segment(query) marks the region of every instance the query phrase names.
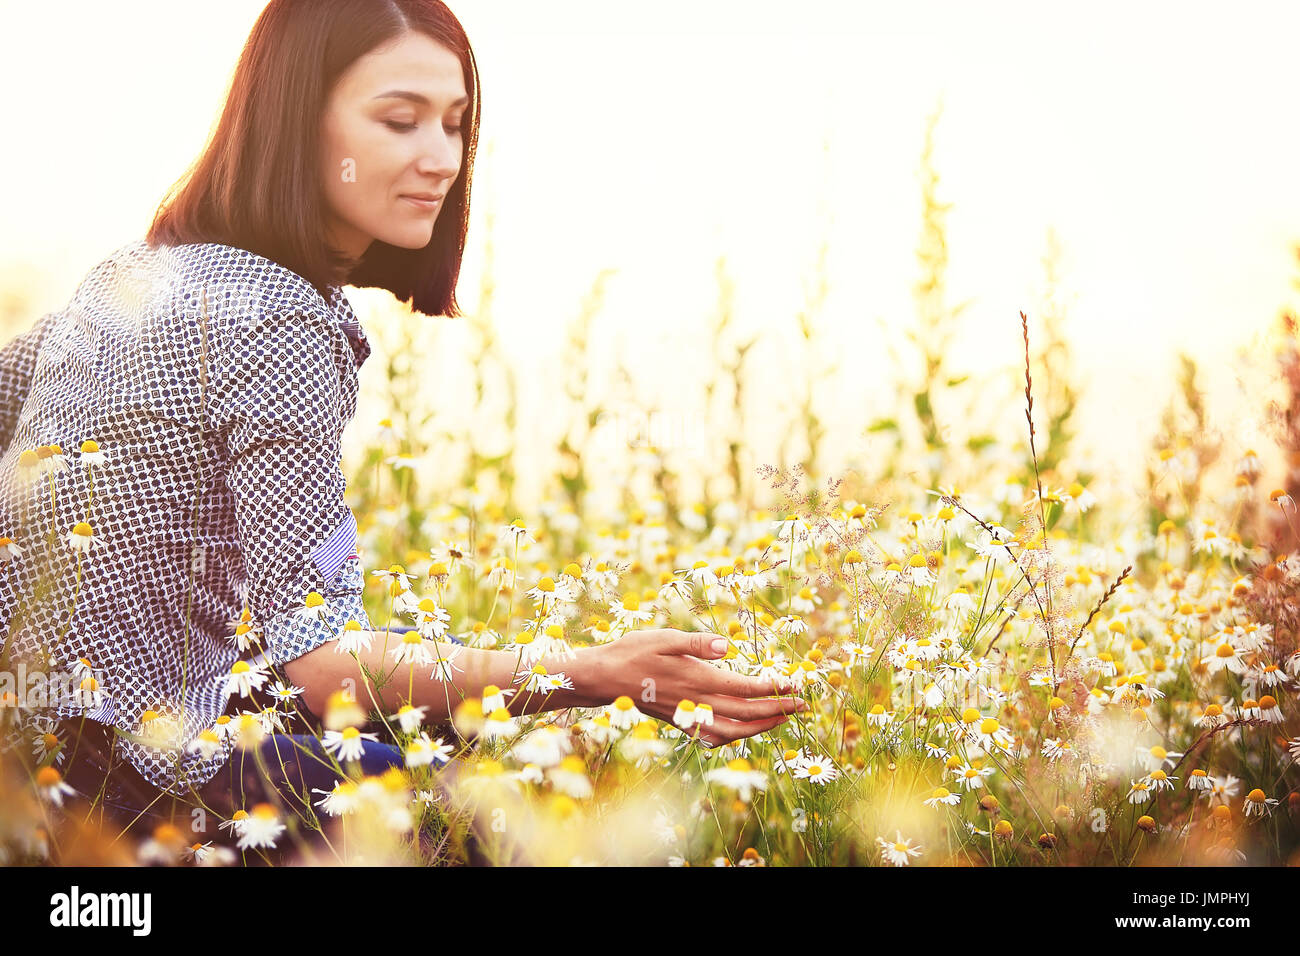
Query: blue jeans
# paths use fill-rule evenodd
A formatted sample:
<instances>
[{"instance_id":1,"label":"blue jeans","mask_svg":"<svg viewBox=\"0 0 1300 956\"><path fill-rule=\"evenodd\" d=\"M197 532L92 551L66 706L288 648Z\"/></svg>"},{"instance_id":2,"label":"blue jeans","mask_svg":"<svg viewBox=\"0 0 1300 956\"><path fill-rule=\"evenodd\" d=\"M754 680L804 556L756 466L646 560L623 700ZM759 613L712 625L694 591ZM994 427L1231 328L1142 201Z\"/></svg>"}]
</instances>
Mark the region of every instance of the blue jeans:
<instances>
[{"instance_id":1,"label":"blue jeans","mask_svg":"<svg viewBox=\"0 0 1300 956\"><path fill-rule=\"evenodd\" d=\"M288 810L325 816L315 804L332 790L341 776L319 738L308 734L273 734L263 740L255 753L236 750L215 777L196 791L203 804L226 817L238 809L248 810L259 803L283 804ZM124 827L130 825L137 832L147 832L160 823L188 813L191 799L162 795L114 750L112 729L89 720L67 719L61 734L70 758L62 769L68 783L88 798L98 797L106 812ZM378 775L393 767L404 767L404 754L398 746L363 740L359 764L363 775ZM390 628L393 633L405 633L416 628L399 624ZM461 643L449 635L444 641Z\"/></svg>"}]
</instances>

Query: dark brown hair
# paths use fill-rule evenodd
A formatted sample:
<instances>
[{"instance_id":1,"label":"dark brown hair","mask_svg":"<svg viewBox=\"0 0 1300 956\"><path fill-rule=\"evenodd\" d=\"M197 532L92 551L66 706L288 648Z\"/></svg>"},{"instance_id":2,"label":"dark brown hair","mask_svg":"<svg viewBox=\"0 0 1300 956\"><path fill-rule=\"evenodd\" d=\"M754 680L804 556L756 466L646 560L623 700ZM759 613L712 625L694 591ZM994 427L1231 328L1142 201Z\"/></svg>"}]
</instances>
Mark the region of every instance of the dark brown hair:
<instances>
[{"instance_id":1,"label":"dark brown hair","mask_svg":"<svg viewBox=\"0 0 1300 956\"><path fill-rule=\"evenodd\" d=\"M461 24L441 0L272 0L258 18L239 58L219 121L204 151L160 205L145 239L151 245L213 242L241 247L278 263L309 280L324 297L328 285L384 288L416 311L429 315L460 316L455 293L467 233L471 177L480 117L479 77L473 53ZM465 114L461 171L451 187L428 244L421 249L405 249L375 240L359 261L351 261L325 244L326 208L320 169L320 121L335 80L360 56L411 31L421 32L455 53L461 61L469 102Z\"/></svg>"}]
</instances>

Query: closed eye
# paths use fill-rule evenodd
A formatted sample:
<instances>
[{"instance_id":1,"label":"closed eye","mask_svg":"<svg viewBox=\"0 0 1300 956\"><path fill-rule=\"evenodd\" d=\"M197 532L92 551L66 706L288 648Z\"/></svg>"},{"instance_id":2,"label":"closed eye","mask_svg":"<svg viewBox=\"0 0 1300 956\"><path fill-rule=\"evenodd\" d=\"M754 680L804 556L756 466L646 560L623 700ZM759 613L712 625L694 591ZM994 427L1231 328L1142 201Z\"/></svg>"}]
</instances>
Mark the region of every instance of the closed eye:
<instances>
[{"instance_id":1,"label":"closed eye","mask_svg":"<svg viewBox=\"0 0 1300 956\"><path fill-rule=\"evenodd\" d=\"M408 132L414 130L418 124L414 123L404 123L397 121L385 121L385 125L397 132ZM447 126L443 128L449 133L459 133L463 130L461 126Z\"/></svg>"}]
</instances>

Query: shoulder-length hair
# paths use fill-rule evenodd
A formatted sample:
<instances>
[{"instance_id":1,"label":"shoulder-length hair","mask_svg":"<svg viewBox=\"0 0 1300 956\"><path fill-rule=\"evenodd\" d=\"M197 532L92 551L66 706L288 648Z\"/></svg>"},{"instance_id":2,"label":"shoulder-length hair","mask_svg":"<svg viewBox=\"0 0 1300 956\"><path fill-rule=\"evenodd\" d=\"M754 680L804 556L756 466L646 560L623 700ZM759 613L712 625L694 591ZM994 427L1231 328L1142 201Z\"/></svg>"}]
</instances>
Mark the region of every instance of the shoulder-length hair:
<instances>
[{"instance_id":1,"label":"shoulder-length hair","mask_svg":"<svg viewBox=\"0 0 1300 956\"><path fill-rule=\"evenodd\" d=\"M325 298L330 284L382 288L425 315L460 316L455 294L467 234L471 180L480 116L479 77L473 53L461 24L441 0L272 0L257 20L239 58L220 119L203 152L159 206L145 240L151 245L213 242L241 247L276 262L309 280ZM326 245L326 200L321 175L321 119L336 79L360 56L411 31L420 31L459 56L468 97L461 171L451 187L428 244L421 249L406 249L375 240L360 260L350 260Z\"/></svg>"}]
</instances>

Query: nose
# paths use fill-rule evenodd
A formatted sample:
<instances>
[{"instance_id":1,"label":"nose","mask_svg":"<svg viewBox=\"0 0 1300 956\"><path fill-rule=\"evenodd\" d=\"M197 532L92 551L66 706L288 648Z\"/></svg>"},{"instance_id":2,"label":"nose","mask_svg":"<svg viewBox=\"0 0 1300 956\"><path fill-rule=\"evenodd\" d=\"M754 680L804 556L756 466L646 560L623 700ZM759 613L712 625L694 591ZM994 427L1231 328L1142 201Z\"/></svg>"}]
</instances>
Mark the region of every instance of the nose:
<instances>
[{"instance_id":1,"label":"nose","mask_svg":"<svg viewBox=\"0 0 1300 956\"><path fill-rule=\"evenodd\" d=\"M461 140L450 135L439 125L428 137L422 140L420 153L416 164L417 172L424 176L441 179L452 179L458 174L461 161Z\"/></svg>"}]
</instances>

